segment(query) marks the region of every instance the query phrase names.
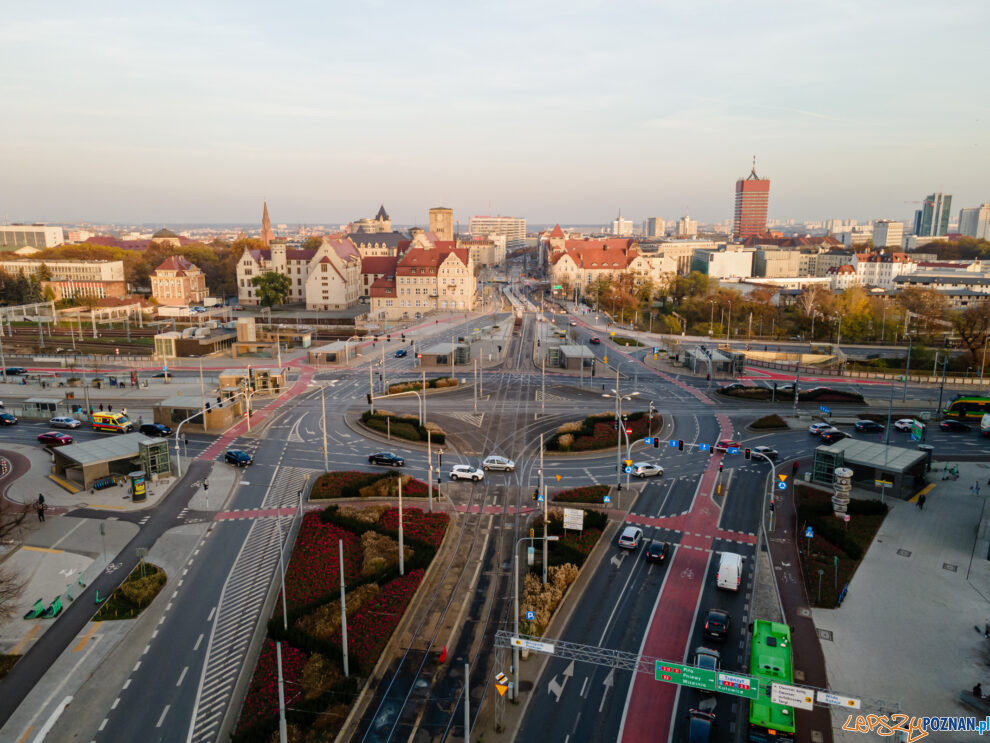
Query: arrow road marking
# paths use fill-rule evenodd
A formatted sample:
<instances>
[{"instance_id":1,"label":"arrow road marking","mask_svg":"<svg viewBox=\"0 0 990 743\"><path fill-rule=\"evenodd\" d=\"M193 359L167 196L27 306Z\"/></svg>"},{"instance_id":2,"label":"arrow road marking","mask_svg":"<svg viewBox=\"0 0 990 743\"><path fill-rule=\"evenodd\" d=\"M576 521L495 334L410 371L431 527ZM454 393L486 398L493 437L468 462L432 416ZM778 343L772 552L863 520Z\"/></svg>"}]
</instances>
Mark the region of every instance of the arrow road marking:
<instances>
[{"instance_id":1,"label":"arrow road marking","mask_svg":"<svg viewBox=\"0 0 990 743\"><path fill-rule=\"evenodd\" d=\"M559 702L561 696L568 680L574 675L574 661L572 661L563 672L563 683L558 684L556 680L556 675L552 677L548 684L548 693L555 695L555 702Z\"/></svg>"},{"instance_id":2,"label":"arrow road marking","mask_svg":"<svg viewBox=\"0 0 990 743\"><path fill-rule=\"evenodd\" d=\"M602 713L608 692L614 684L614 668L612 668L603 682L604 687L599 708L599 712Z\"/></svg>"},{"instance_id":3,"label":"arrow road marking","mask_svg":"<svg viewBox=\"0 0 990 743\"><path fill-rule=\"evenodd\" d=\"M618 568L621 567L622 564L627 555L627 552L621 552L620 554L611 558L610 563Z\"/></svg>"}]
</instances>

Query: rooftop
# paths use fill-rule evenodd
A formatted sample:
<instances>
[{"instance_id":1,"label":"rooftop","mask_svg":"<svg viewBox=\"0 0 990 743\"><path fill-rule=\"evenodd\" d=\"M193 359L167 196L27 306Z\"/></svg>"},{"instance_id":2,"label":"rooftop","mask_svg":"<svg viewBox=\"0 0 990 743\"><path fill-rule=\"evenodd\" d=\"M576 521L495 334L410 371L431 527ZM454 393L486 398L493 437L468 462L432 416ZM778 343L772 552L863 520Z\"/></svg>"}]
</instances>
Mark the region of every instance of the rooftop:
<instances>
[{"instance_id":1,"label":"rooftop","mask_svg":"<svg viewBox=\"0 0 990 743\"><path fill-rule=\"evenodd\" d=\"M137 433L130 433L121 435L107 437L76 444L72 444L58 448L58 453L82 465L124 458L130 456L137 456L139 452L139 445L143 443L154 443L163 439L150 437Z\"/></svg>"},{"instance_id":2,"label":"rooftop","mask_svg":"<svg viewBox=\"0 0 990 743\"><path fill-rule=\"evenodd\" d=\"M892 472L904 473L926 457L925 453L919 450L885 445L878 443L851 438L847 438L831 445L818 447L819 450L823 450L833 454L842 453L845 463L872 466Z\"/></svg>"}]
</instances>

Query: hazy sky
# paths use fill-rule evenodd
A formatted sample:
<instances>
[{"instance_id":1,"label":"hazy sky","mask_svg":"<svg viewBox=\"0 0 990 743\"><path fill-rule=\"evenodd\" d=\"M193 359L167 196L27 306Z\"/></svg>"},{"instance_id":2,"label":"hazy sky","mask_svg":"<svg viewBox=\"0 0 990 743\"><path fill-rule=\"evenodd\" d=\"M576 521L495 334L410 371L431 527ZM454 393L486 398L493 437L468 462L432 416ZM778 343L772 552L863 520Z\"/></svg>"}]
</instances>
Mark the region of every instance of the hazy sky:
<instances>
[{"instance_id":1,"label":"hazy sky","mask_svg":"<svg viewBox=\"0 0 990 743\"><path fill-rule=\"evenodd\" d=\"M470 214L500 213L540 222L605 223L620 210L628 218L693 216L705 222L731 217L734 180L748 173L753 154L760 174L772 178L771 217L806 219L834 217L908 219L925 194L939 189L953 194L952 212L990 200L990 143L986 43L990 6L986 0L836 2L697 0L669 2L526 2L223 1L158 3L108 2L5 3L0 30L0 215L12 220L173 222L258 221L266 197L274 222L335 223L372 215L382 201L397 223L425 222L429 206L449 205L464 227Z\"/></svg>"}]
</instances>

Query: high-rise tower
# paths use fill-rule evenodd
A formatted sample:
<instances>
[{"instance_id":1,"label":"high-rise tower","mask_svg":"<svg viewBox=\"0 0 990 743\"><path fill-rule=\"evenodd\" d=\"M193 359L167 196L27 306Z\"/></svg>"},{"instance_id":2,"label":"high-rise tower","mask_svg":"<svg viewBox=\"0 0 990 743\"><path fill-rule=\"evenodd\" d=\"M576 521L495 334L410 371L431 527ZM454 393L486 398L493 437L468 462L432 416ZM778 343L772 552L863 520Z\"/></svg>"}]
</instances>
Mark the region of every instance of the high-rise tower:
<instances>
[{"instance_id":1,"label":"high-rise tower","mask_svg":"<svg viewBox=\"0 0 990 743\"><path fill-rule=\"evenodd\" d=\"M429 230L435 234L438 240L445 241L454 241L454 235L453 212L451 208L442 207L437 207L429 209Z\"/></svg>"},{"instance_id":2,"label":"high-rise tower","mask_svg":"<svg viewBox=\"0 0 990 743\"><path fill-rule=\"evenodd\" d=\"M934 237L947 235L952 195L937 192L927 196L923 203L923 208L915 212L915 234L920 237Z\"/></svg>"},{"instance_id":3,"label":"high-rise tower","mask_svg":"<svg viewBox=\"0 0 990 743\"><path fill-rule=\"evenodd\" d=\"M260 237L266 247L270 247L270 244L274 236L267 206L267 200L264 203L261 233Z\"/></svg>"},{"instance_id":4,"label":"high-rise tower","mask_svg":"<svg viewBox=\"0 0 990 743\"><path fill-rule=\"evenodd\" d=\"M751 236L763 234L766 230L770 179L762 179L755 173L755 156L751 173L745 178L740 178L736 183L733 237L743 239Z\"/></svg>"}]
</instances>

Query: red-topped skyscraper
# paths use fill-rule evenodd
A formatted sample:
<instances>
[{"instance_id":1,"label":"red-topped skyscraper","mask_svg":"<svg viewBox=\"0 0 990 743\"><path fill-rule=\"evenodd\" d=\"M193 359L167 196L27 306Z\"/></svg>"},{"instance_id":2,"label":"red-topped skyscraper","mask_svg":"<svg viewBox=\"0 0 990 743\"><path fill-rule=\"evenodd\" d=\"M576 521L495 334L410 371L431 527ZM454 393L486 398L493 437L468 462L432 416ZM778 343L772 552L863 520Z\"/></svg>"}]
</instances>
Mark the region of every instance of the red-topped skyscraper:
<instances>
[{"instance_id":1,"label":"red-topped skyscraper","mask_svg":"<svg viewBox=\"0 0 990 743\"><path fill-rule=\"evenodd\" d=\"M755 172L755 156L751 173L745 178L741 178L736 182L735 195L735 206L733 230L733 237L742 239L766 233L770 179L760 179Z\"/></svg>"}]
</instances>

